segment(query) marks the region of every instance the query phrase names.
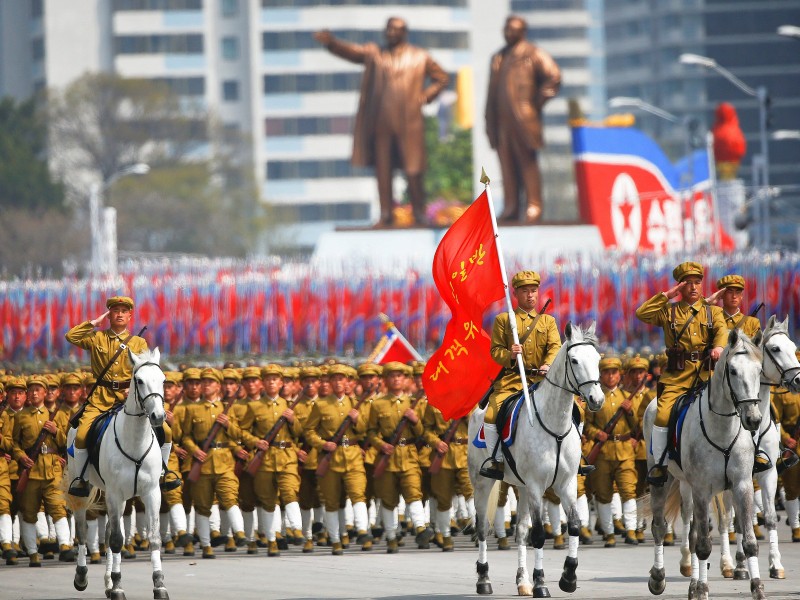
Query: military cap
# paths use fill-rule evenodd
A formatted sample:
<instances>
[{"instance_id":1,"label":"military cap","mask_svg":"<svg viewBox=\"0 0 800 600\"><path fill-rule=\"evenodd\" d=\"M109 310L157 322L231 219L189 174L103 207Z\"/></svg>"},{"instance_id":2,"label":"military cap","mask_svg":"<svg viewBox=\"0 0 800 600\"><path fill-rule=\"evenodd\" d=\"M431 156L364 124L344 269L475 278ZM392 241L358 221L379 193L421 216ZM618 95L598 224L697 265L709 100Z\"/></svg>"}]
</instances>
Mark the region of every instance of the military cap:
<instances>
[{"instance_id":1,"label":"military cap","mask_svg":"<svg viewBox=\"0 0 800 600\"><path fill-rule=\"evenodd\" d=\"M197 380L201 379L202 372L201 369L195 367L191 367L184 370L182 376L183 374L183 381L193 380Z\"/></svg>"},{"instance_id":2,"label":"military cap","mask_svg":"<svg viewBox=\"0 0 800 600\"><path fill-rule=\"evenodd\" d=\"M63 374L60 380L60 385L64 386L69 385L83 385L83 381L79 373L67 373Z\"/></svg>"},{"instance_id":3,"label":"military cap","mask_svg":"<svg viewBox=\"0 0 800 600\"><path fill-rule=\"evenodd\" d=\"M646 370L649 369L650 363L648 359L644 358L639 355L636 355L629 360L627 364L627 370L636 369L642 369Z\"/></svg>"},{"instance_id":4,"label":"military cap","mask_svg":"<svg viewBox=\"0 0 800 600\"><path fill-rule=\"evenodd\" d=\"M329 370L330 366L326 364L322 364L318 366L318 368L320 373L319 377L324 377L329 375Z\"/></svg>"},{"instance_id":5,"label":"military cap","mask_svg":"<svg viewBox=\"0 0 800 600\"><path fill-rule=\"evenodd\" d=\"M106 301L106 307L110 309L111 308L116 305L123 305L127 307L132 310L134 307L134 303L132 298L125 296L113 296Z\"/></svg>"},{"instance_id":6,"label":"military cap","mask_svg":"<svg viewBox=\"0 0 800 600\"><path fill-rule=\"evenodd\" d=\"M673 276L676 282L682 282L687 276L698 276L703 279L704 273L703 266L699 263L691 261L678 264L673 270Z\"/></svg>"},{"instance_id":7,"label":"military cap","mask_svg":"<svg viewBox=\"0 0 800 600\"><path fill-rule=\"evenodd\" d=\"M599 364L599 368L601 371L609 369L621 369L622 365L621 360L617 357L605 357L600 360Z\"/></svg>"},{"instance_id":8,"label":"military cap","mask_svg":"<svg viewBox=\"0 0 800 600\"><path fill-rule=\"evenodd\" d=\"M731 274L725 276L721 278L717 281L717 289L732 288L739 288L743 290L745 287L745 282L744 278L740 275Z\"/></svg>"},{"instance_id":9,"label":"military cap","mask_svg":"<svg viewBox=\"0 0 800 600\"><path fill-rule=\"evenodd\" d=\"M233 380L238 382L241 381L241 375L236 369L232 368L225 368L222 372L222 379L228 379Z\"/></svg>"},{"instance_id":10,"label":"military cap","mask_svg":"<svg viewBox=\"0 0 800 600\"><path fill-rule=\"evenodd\" d=\"M405 364L401 362L397 361L391 361L383 365L383 376L387 376L393 372L400 372L405 375L412 375L412 368Z\"/></svg>"},{"instance_id":11,"label":"military cap","mask_svg":"<svg viewBox=\"0 0 800 600\"><path fill-rule=\"evenodd\" d=\"M376 375L380 376L383 370L382 366L374 363L364 363L359 365L357 369L357 373L359 377L366 376L372 376Z\"/></svg>"},{"instance_id":12,"label":"military cap","mask_svg":"<svg viewBox=\"0 0 800 600\"><path fill-rule=\"evenodd\" d=\"M283 377L290 379L298 379L300 375L300 368L293 366L289 366L282 369Z\"/></svg>"},{"instance_id":13,"label":"military cap","mask_svg":"<svg viewBox=\"0 0 800 600\"><path fill-rule=\"evenodd\" d=\"M24 377L18 376L16 377L10 377L6 382L6 390L9 391L12 389L20 389L27 390L27 383Z\"/></svg>"},{"instance_id":14,"label":"military cap","mask_svg":"<svg viewBox=\"0 0 800 600\"><path fill-rule=\"evenodd\" d=\"M352 379L356 379L358 378L358 374L357 369L352 366L348 365L347 364L348 376L348 377Z\"/></svg>"},{"instance_id":15,"label":"military cap","mask_svg":"<svg viewBox=\"0 0 800 600\"><path fill-rule=\"evenodd\" d=\"M522 286L531 285L539 286L541 278L539 274L534 271L520 271L513 276L512 281L512 287L516 289Z\"/></svg>"},{"instance_id":16,"label":"military cap","mask_svg":"<svg viewBox=\"0 0 800 600\"><path fill-rule=\"evenodd\" d=\"M660 353L655 357L656 363L659 366L663 368L667 365L668 359L666 353Z\"/></svg>"},{"instance_id":17,"label":"military cap","mask_svg":"<svg viewBox=\"0 0 800 600\"><path fill-rule=\"evenodd\" d=\"M421 361L414 361L412 365L411 364L412 370L412 374L415 376L419 376L423 375L426 366L425 362Z\"/></svg>"},{"instance_id":18,"label":"military cap","mask_svg":"<svg viewBox=\"0 0 800 600\"><path fill-rule=\"evenodd\" d=\"M200 379L211 379L221 383L223 379L223 375L221 371L212 367L208 367L201 370Z\"/></svg>"},{"instance_id":19,"label":"military cap","mask_svg":"<svg viewBox=\"0 0 800 600\"><path fill-rule=\"evenodd\" d=\"M165 377L165 383L167 382L172 383L176 385L180 385L183 378L183 374L177 371L167 371L164 373Z\"/></svg>"},{"instance_id":20,"label":"military cap","mask_svg":"<svg viewBox=\"0 0 800 600\"><path fill-rule=\"evenodd\" d=\"M262 371L260 367L254 366L249 366L244 369L242 375L242 379L253 379L251 378L260 379L262 376Z\"/></svg>"},{"instance_id":21,"label":"military cap","mask_svg":"<svg viewBox=\"0 0 800 600\"><path fill-rule=\"evenodd\" d=\"M350 367L343 364L338 363L333 365L328 366L328 376L337 375L342 375L346 377L350 377Z\"/></svg>"},{"instance_id":22,"label":"military cap","mask_svg":"<svg viewBox=\"0 0 800 600\"><path fill-rule=\"evenodd\" d=\"M84 377L84 385L90 386L95 384L94 383L96 382L96 378L92 372L87 372Z\"/></svg>"},{"instance_id":23,"label":"military cap","mask_svg":"<svg viewBox=\"0 0 800 600\"><path fill-rule=\"evenodd\" d=\"M48 386L48 382L47 378L43 375L39 374L28 376L27 381L27 386L36 385L36 384L40 385L45 388L49 387Z\"/></svg>"},{"instance_id":24,"label":"military cap","mask_svg":"<svg viewBox=\"0 0 800 600\"><path fill-rule=\"evenodd\" d=\"M50 373L43 376L48 383L48 387L59 387L61 384L61 376L54 373Z\"/></svg>"},{"instance_id":25,"label":"military cap","mask_svg":"<svg viewBox=\"0 0 800 600\"><path fill-rule=\"evenodd\" d=\"M282 366L277 364L272 363L265 366L260 369L260 374L262 378L272 375L276 376L283 377L283 372L284 370Z\"/></svg>"},{"instance_id":26,"label":"military cap","mask_svg":"<svg viewBox=\"0 0 800 600\"><path fill-rule=\"evenodd\" d=\"M311 377L316 378L320 377L321 373L320 369L315 366L305 366L300 369L300 379Z\"/></svg>"}]
</instances>

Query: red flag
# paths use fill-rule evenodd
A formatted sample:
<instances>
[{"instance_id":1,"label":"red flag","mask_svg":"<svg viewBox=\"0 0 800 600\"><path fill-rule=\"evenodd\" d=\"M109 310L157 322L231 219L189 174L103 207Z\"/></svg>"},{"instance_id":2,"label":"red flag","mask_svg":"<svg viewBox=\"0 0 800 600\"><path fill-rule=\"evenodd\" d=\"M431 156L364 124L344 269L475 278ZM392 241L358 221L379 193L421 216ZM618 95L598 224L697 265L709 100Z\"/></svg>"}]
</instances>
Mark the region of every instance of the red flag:
<instances>
[{"instance_id":1,"label":"red flag","mask_svg":"<svg viewBox=\"0 0 800 600\"><path fill-rule=\"evenodd\" d=\"M380 316L386 330L386 332L378 342L366 362L381 364L385 364L389 362L396 361L407 363L413 360L419 361L423 359L419 354L385 314L381 314Z\"/></svg>"},{"instance_id":2,"label":"red flag","mask_svg":"<svg viewBox=\"0 0 800 600\"><path fill-rule=\"evenodd\" d=\"M483 312L493 303L505 295L488 197L485 191L447 231L437 249L433 264L433 277L440 294L452 313L452 317L447 326L442 346L436 351L428 362L424 374L424 386L430 403L441 411L446 419L464 417L482 397L501 367L489 357L491 339L482 328Z\"/></svg>"}]
</instances>

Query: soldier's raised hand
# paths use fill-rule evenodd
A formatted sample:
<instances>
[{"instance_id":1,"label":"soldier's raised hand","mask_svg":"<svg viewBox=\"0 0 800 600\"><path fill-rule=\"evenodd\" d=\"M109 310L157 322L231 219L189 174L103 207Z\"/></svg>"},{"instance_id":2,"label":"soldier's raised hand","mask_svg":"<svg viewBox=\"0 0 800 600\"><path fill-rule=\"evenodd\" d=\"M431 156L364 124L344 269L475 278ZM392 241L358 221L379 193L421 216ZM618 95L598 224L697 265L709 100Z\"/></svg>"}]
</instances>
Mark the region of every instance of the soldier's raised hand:
<instances>
[{"instance_id":1,"label":"soldier's raised hand","mask_svg":"<svg viewBox=\"0 0 800 600\"><path fill-rule=\"evenodd\" d=\"M674 286L664 293L668 299L672 299L681 294L686 283L687 282L681 282Z\"/></svg>"},{"instance_id":2,"label":"soldier's raised hand","mask_svg":"<svg viewBox=\"0 0 800 600\"><path fill-rule=\"evenodd\" d=\"M329 30L325 29L324 30L318 31L313 34L313 38L322 45L327 46L333 41L333 35Z\"/></svg>"},{"instance_id":3,"label":"soldier's raised hand","mask_svg":"<svg viewBox=\"0 0 800 600\"><path fill-rule=\"evenodd\" d=\"M107 311L100 316L90 321L91 324L95 327L99 326L108 316L110 313L110 311Z\"/></svg>"},{"instance_id":4,"label":"soldier's raised hand","mask_svg":"<svg viewBox=\"0 0 800 600\"><path fill-rule=\"evenodd\" d=\"M724 292L725 288L721 288L712 294L712 295L705 299L707 303L712 305L716 303L718 299Z\"/></svg>"}]
</instances>

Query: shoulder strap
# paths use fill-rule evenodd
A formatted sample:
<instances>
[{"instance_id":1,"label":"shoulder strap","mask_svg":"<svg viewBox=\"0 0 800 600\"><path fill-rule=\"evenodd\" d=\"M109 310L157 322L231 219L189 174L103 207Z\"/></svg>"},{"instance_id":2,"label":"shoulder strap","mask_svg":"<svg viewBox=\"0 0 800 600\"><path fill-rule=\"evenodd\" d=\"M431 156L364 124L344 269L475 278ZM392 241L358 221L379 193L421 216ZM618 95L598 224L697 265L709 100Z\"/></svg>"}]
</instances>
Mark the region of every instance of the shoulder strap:
<instances>
[{"instance_id":1,"label":"shoulder strap","mask_svg":"<svg viewBox=\"0 0 800 600\"><path fill-rule=\"evenodd\" d=\"M539 321L543 314L540 312L535 316L532 324L530 328L520 337L519 342L520 345L524 344L528 338L535 329Z\"/></svg>"},{"instance_id":2,"label":"shoulder strap","mask_svg":"<svg viewBox=\"0 0 800 600\"><path fill-rule=\"evenodd\" d=\"M132 332L121 342L120 346L113 356L105 366L97 377L93 386L87 395L89 399L98 386L103 377L121 354L127 348L127 344L133 336ZM141 336L148 327L144 326L137 335Z\"/></svg>"},{"instance_id":3,"label":"shoulder strap","mask_svg":"<svg viewBox=\"0 0 800 600\"><path fill-rule=\"evenodd\" d=\"M693 320L697 313L693 312L692 313L684 324L680 331L674 338L673 347L677 347L680 340L683 334L686 330ZM674 303L672 306L672 320L671 327L674 333L675 327L675 322L676 306ZM710 306L707 306L708 310L708 314L710 318Z\"/></svg>"}]
</instances>

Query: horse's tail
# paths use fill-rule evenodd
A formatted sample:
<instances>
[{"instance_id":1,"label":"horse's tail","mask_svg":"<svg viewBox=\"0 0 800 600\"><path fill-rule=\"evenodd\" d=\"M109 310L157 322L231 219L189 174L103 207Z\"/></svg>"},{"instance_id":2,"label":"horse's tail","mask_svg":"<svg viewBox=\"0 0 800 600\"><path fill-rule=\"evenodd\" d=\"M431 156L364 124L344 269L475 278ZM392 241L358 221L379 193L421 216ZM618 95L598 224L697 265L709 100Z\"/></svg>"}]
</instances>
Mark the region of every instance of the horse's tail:
<instances>
[{"instance_id":1,"label":"horse's tail","mask_svg":"<svg viewBox=\"0 0 800 600\"><path fill-rule=\"evenodd\" d=\"M68 509L73 513L80 510L95 510L100 511L105 510L105 504L102 491L99 487L93 486L88 497L79 497L69 494L70 479L68 471L61 476L60 489L65 500Z\"/></svg>"},{"instance_id":2,"label":"horse's tail","mask_svg":"<svg viewBox=\"0 0 800 600\"><path fill-rule=\"evenodd\" d=\"M676 479L673 478L668 490L664 508L664 516L668 524L674 522L680 514L682 505L682 500L680 490L680 482Z\"/></svg>"},{"instance_id":3,"label":"horse's tail","mask_svg":"<svg viewBox=\"0 0 800 600\"><path fill-rule=\"evenodd\" d=\"M486 513L487 522L491 525L494 521L494 520L498 506L497 506L499 495L500 484L498 482L494 482L489 493L487 504Z\"/></svg>"}]
</instances>

